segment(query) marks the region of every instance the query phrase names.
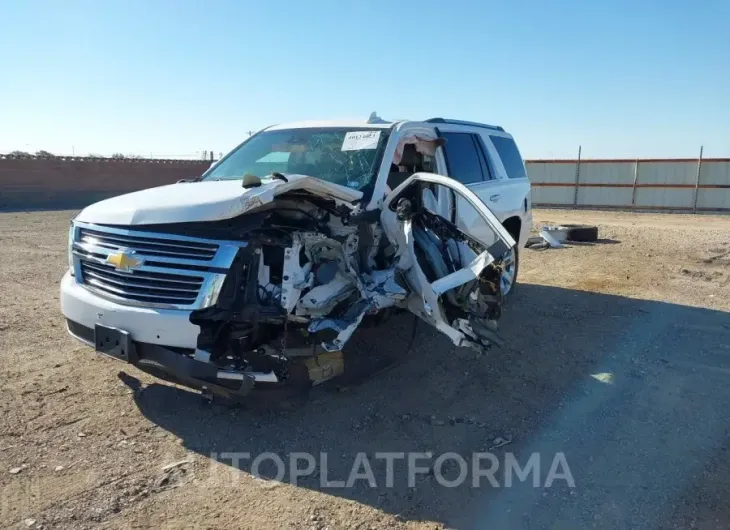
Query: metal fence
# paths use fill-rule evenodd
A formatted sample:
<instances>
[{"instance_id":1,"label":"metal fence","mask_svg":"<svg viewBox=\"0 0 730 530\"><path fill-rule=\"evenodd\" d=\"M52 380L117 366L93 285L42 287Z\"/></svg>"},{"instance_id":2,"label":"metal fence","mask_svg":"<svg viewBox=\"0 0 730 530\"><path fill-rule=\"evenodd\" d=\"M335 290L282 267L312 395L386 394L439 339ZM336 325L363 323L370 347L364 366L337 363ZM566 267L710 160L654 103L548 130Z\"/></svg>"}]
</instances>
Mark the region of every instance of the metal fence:
<instances>
[{"instance_id":1,"label":"metal fence","mask_svg":"<svg viewBox=\"0 0 730 530\"><path fill-rule=\"evenodd\" d=\"M636 210L669 210L693 212L730 212L730 158L704 158L700 155L698 159L588 159L562 160L535 160L525 161L532 186L532 201L535 206L546 206L623 209Z\"/></svg>"},{"instance_id":2,"label":"metal fence","mask_svg":"<svg viewBox=\"0 0 730 530\"><path fill-rule=\"evenodd\" d=\"M144 161L162 160L169 161L192 161L196 162L203 161L215 161L222 157L223 152L204 151L182 154L158 153L154 152L150 153L124 153L102 154L71 152L73 153L53 153L45 151L38 151L34 153L16 150L8 152L0 153L0 159L47 159L70 160L111 160Z\"/></svg>"},{"instance_id":3,"label":"metal fence","mask_svg":"<svg viewBox=\"0 0 730 530\"><path fill-rule=\"evenodd\" d=\"M697 159L581 159L579 150L577 159L542 160L526 160L526 166L532 185L532 201L535 206L602 208L637 210L669 210L693 212L730 212L730 158L702 158L702 151ZM73 156L52 154L41 151L35 154L19 152L0 154L0 160L27 159L33 160L80 161L107 160L142 163L174 164L185 161L195 162L216 160L221 155L211 150L189 155L150 155L146 157L117 154L109 156Z\"/></svg>"}]
</instances>

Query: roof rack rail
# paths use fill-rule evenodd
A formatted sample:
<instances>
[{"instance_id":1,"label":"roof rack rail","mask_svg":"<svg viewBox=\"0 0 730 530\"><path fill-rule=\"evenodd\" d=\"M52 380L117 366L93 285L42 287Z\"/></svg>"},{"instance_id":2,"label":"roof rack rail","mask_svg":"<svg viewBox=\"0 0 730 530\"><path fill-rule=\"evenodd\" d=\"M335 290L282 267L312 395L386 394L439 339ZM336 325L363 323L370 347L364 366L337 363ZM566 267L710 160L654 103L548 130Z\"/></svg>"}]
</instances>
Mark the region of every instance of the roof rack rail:
<instances>
[{"instance_id":1,"label":"roof rack rail","mask_svg":"<svg viewBox=\"0 0 730 530\"><path fill-rule=\"evenodd\" d=\"M449 124L464 125L469 126L480 127L504 132L504 130L501 126L497 126L475 122L461 120L451 119L447 119L439 117L426 119L425 122L430 123L440 123Z\"/></svg>"}]
</instances>

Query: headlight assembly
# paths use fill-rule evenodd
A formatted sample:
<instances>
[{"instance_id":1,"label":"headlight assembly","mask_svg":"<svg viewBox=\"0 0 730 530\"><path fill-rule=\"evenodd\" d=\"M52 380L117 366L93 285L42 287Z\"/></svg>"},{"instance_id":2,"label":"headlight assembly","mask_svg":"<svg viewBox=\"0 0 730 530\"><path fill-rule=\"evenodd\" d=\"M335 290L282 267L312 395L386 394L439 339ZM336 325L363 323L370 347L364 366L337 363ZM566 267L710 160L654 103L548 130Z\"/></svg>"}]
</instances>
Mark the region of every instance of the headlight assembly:
<instances>
[{"instance_id":1,"label":"headlight assembly","mask_svg":"<svg viewBox=\"0 0 730 530\"><path fill-rule=\"evenodd\" d=\"M74 265L73 250L73 246L75 239L76 229L73 218L69 224L68 242L67 246L68 256L68 262L70 274L73 276L75 275Z\"/></svg>"}]
</instances>

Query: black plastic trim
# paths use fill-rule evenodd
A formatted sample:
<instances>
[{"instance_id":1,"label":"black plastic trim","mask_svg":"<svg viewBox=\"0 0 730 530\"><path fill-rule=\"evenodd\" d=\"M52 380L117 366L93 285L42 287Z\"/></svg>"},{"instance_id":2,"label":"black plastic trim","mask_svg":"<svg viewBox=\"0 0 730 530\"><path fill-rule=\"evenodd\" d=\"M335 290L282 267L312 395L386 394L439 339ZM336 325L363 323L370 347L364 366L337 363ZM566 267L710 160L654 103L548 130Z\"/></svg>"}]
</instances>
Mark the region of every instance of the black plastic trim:
<instances>
[{"instance_id":1,"label":"black plastic trim","mask_svg":"<svg viewBox=\"0 0 730 530\"><path fill-rule=\"evenodd\" d=\"M126 361L118 356L112 355L119 360L135 366L146 371L150 369L161 372L174 378L176 382L195 389L206 387L209 391L243 397L252 391L255 382L252 376L244 374L242 381L222 380L217 379L218 368L213 364L196 360L185 354L185 350L179 351L158 345L129 340L136 355L130 355ZM69 332L75 337L88 343L95 344L95 330L84 326L71 320L67 320Z\"/></svg>"},{"instance_id":2,"label":"black plastic trim","mask_svg":"<svg viewBox=\"0 0 730 530\"><path fill-rule=\"evenodd\" d=\"M481 153L483 162L486 166L487 170L488 180L497 180L496 169L493 164L488 155L488 151L483 139L480 135L476 135L475 141L477 144L478 149Z\"/></svg>"}]
</instances>

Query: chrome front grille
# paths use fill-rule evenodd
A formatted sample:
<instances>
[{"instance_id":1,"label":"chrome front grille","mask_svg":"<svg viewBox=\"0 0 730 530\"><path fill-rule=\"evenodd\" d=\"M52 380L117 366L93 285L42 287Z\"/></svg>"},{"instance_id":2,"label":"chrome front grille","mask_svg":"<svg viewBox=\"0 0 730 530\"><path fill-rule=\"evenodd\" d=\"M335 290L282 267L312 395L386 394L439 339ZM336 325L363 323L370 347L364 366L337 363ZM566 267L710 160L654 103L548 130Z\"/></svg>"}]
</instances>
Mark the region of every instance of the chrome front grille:
<instances>
[{"instance_id":1,"label":"chrome front grille","mask_svg":"<svg viewBox=\"0 0 730 530\"><path fill-rule=\"evenodd\" d=\"M202 276L186 276L174 274L158 274L138 272L125 273L115 271L114 267L88 261L82 259L80 265L84 283L111 295L140 302L194 305L204 280Z\"/></svg>"},{"instance_id":2,"label":"chrome front grille","mask_svg":"<svg viewBox=\"0 0 730 530\"><path fill-rule=\"evenodd\" d=\"M184 236L144 232L75 222L73 234L73 263L76 281L97 294L120 303L154 307L161 307L190 310L209 306L215 302L228 270L237 252L246 243L236 242L214 241ZM121 255L132 261L122 263L114 260Z\"/></svg>"},{"instance_id":3,"label":"chrome front grille","mask_svg":"<svg viewBox=\"0 0 730 530\"><path fill-rule=\"evenodd\" d=\"M206 261L212 260L218 248L218 244L200 243L188 241L177 241L170 239L161 239L156 237L120 235L91 229L81 228L79 235L80 242L89 243L116 251L132 247L138 253L143 253L147 256L177 257L187 259L198 259Z\"/></svg>"}]
</instances>

